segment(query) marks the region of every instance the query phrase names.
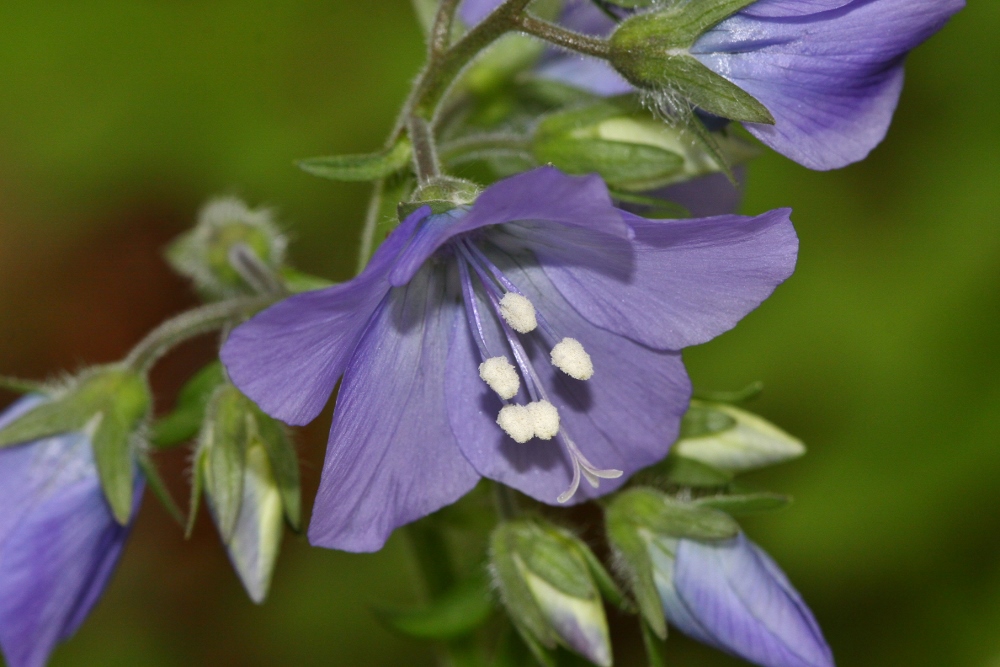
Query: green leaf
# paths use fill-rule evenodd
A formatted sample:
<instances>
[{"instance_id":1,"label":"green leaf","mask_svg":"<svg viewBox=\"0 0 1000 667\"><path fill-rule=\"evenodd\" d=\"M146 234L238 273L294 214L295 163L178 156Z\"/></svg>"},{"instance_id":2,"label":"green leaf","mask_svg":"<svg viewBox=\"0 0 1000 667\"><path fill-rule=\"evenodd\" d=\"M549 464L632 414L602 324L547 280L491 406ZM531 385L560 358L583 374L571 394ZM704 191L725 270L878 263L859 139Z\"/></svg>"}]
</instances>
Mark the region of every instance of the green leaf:
<instances>
[{"instance_id":1,"label":"green leaf","mask_svg":"<svg viewBox=\"0 0 1000 667\"><path fill-rule=\"evenodd\" d=\"M570 174L599 173L610 186L628 189L647 190L660 186L683 167L684 161L682 156L655 146L619 142L600 139L575 139L568 137L536 142L534 146L535 156L540 162L550 163Z\"/></svg>"},{"instance_id":2,"label":"green leaf","mask_svg":"<svg viewBox=\"0 0 1000 667\"><path fill-rule=\"evenodd\" d=\"M170 493L153 461L147 455L140 453L137 457L138 463L144 475L149 487L171 517L181 525L185 524L183 513Z\"/></svg>"},{"instance_id":3,"label":"green leaf","mask_svg":"<svg viewBox=\"0 0 1000 667\"><path fill-rule=\"evenodd\" d=\"M183 386L178 395L175 408L172 412L155 422L152 428L151 440L154 445L160 448L168 448L189 440L197 435L204 420L207 403L218 386L224 382L224 374L221 362L213 361L200 370Z\"/></svg>"},{"instance_id":4,"label":"green leaf","mask_svg":"<svg viewBox=\"0 0 1000 667\"><path fill-rule=\"evenodd\" d=\"M651 219L682 219L691 217L690 211L682 206L674 202L613 189L609 189L612 198L619 202L638 205L648 208L642 212L642 216Z\"/></svg>"},{"instance_id":5,"label":"green leaf","mask_svg":"<svg viewBox=\"0 0 1000 667\"><path fill-rule=\"evenodd\" d=\"M223 385L217 389L208 406L208 415L200 437L199 450L205 450L205 491L212 508L223 541L228 543L232 538L243 497L244 471L246 463L246 449L250 433L248 423L251 418L245 397L233 385Z\"/></svg>"},{"instance_id":6,"label":"green leaf","mask_svg":"<svg viewBox=\"0 0 1000 667\"><path fill-rule=\"evenodd\" d=\"M604 566L588 546L581 542L576 545L578 551L585 561L595 584L605 599L613 605L626 612L634 612L635 610L632 604L624 595Z\"/></svg>"},{"instance_id":7,"label":"green leaf","mask_svg":"<svg viewBox=\"0 0 1000 667\"><path fill-rule=\"evenodd\" d=\"M694 391L693 398L707 402L737 404L749 401L760 395L764 388L763 382L759 381L755 381L743 388L735 391Z\"/></svg>"},{"instance_id":8,"label":"green leaf","mask_svg":"<svg viewBox=\"0 0 1000 667\"><path fill-rule=\"evenodd\" d=\"M490 561L503 602L512 620L516 620L516 626L528 645L533 648L532 641L536 646L540 642L547 648L554 648L557 640L553 631L543 616L522 574L516 547L520 537L519 533L524 530L524 520L500 523L491 534L489 547Z\"/></svg>"},{"instance_id":9,"label":"green leaf","mask_svg":"<svg viewBox=\"0 0 1000 667\"><path fill-rule=\"evenodd\" d=\"M493 611L494 607L489 590L489 583L485 576L464 580L422 609L403 611L378 611L378 616L382 622L395 631L413 638L427 640L449 640L469 634L485 623Z\"/></svg>"},{"instance_id":10,"label":"green leaf","mask_svg":"<svg viewBox=\"0 0 1000 667\"><path fill-rule=\"evenodd\" d=\"M27 394L32 393L45 395L49 392L43 383L7 376L0 376L0 388L7 391L18 394Z\"/></svg>"},{"instance_id":11,"label":"green leaf","mask_svg":"<svg viewBox=\"0 0 1000 667\"><path fill-rule=\"evenodd\" d=\"M345 181L372 181L384 178L402 169L408 165L412 156L412 146L408 139L403 138L387 150L377 153L354 155L345 155L311 158L298 161L296 165L310 174L334 180Z\"/></svg>"},{"instance_id":12,"label":"green leaf","mask_svg":"<svg viewBox=\"0 0 1000 667\"><path fill-rule=\"evenodd\" d=\"M130 372L118 371L105 371L85 384L78 393L87 402L91 401L85 397L92 393L103 401L103 409L92 417L84 430L90 434L96 465L105 495L116 519L122 525L127 525L131 516L134 490L135 456L140 449L137 431L140 423L148 413L152 398L145 377Z\"/></svg>"},{"instance_id":13,"label":"green leaf","mask_svg":"<svg viewBox=\"0 0 1000 667\"><path fill-rule=\"evenodd\" d=\"M784 508L791 502L791 498L785 495L766 492L724 495L703 497L694 501L695 505L714 509L725 512L731 515L743 515L771 511Z\"/></svg>"},{"instance_id":14,"label":"green leaf","mask_svg":"<svg viewBox=\"0 0 1000 667\"><path fill-rule=\"evenodd\" d=\"M205 465L206 453L204 449L199 448L195 453L192 463L192 485L188 511L188 516L185 529L185 538L189 539L193 532L200 506L200 502L204 487Z\"/></svg>"}]
</instances>

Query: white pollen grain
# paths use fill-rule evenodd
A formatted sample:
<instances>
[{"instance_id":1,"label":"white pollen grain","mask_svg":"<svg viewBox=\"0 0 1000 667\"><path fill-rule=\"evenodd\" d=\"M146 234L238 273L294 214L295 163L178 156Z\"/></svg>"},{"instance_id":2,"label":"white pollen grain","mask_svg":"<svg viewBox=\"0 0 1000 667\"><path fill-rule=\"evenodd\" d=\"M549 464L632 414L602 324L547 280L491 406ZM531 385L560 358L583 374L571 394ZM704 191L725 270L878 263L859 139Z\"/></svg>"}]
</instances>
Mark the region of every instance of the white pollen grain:
<instances>
[{"instance_id":1,"label":"white pollen grain","mask_svg":"<svg viewBox=\"0 0 1000 667\"><path fill-rule=\"evenodd\" d=\"M551 351L551 358L552 364L571 377L580 380L589 380L594 374L594 367L590 356L578 340L567 337L558 343Z\"/></svg>"},{"instance_id":2,"label":"white pollen grain","mask_svg":"<svg viewBox=\"0 0 1000 667\"><path fill-rule=\"evenodd\" d=\"M522 405L511 404L502 408L497 417L497 423L514 441L524 444L535 435L535 428L531 413L528 408Z\"/></svg>"},{"instance_id":3,"label":"white pollen grain","mask_svg":"<svg viewBox=\"0 0 1000 667\"><path fill-rule=\"evenodd\" d=\"M549 402L541 399L540 401L529 403L527 409L531 418L535 437L544 440L550 440L558 434L560 425L560 417L557 408Z\"/></svg>"},{"instance_id":4,"label":"white pollen grain","mask_svg":"<svg viewBox=\"0 0 1000 667\"><path fill-rule=\"evenodd\" d=\"M537 323L535 307L529 299L517 293L509 292L502 297L499 304L501 314L506 322L516 331L523 334L529 333L537 327Z\"/></svg>"},{"instance_id":5,"label":"white pollen grain","mask_svg":"<svg viewBox=\"0 0 1000 667\"><path fill-rule=\"evenodd\" d=\"M479 365L479 375L486 384L504 400L512 399L518 392L520 387L519 377L516 370L506 357L501 356L489 358Z\"/></svg>"}]
</instances>

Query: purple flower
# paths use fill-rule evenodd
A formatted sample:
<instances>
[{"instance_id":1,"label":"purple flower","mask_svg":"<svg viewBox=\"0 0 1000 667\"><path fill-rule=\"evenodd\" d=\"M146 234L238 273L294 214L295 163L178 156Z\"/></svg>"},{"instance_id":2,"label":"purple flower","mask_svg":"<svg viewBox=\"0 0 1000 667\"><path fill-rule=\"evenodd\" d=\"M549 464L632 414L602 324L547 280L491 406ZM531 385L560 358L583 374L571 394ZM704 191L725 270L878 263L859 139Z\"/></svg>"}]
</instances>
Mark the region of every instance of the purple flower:
<instances>
[{"instance_id":1,"label":"purple flower","mask_svg":"<svg viewBox=\"0 0 1000 667\"><path fill-rule=\"evenodd\" d=\"M615 208L602 181L597 176L571 177L547 166L501 181L485 190L471 207L434 215L427 206L409 216L380 247L363 273L349 283L288 298L234 330L221 355L235 384L270 415L296 425L314 419L343 375L318 497L309 534L313 544L354 551L378 550L394 528L458 500L484 475L547 503L579 502L618 488L627 476L665 456L689 401L690 385L678 351L729 330L793 271L798 243L786 209L751 218L735 216L675 221L648 221Z\"/></svg>"},{"instance_id":2,"label":"purple flower","mask_svg":"<svg viewBox=\"0 0 1000 667\"><path fill-rule=\"evenodd\" d=\"M0 449L0 562L0 647L10 667L42 667L57 644L73 635L101 596L119 559L129 529L117 524L102 490L88 437L82 433L70 433ZM0 429L46 400L36 395L20 399L0 416ZM134 510L138 508L143 486L141 480L136 487Z\"/></svg>"},{"instance_id":3,"label":"purple flower","mask_svg":"<svg viewBox=\"0 0 1000 667\"><path fill-rule=\"evenodd\" d=\"M747 123L747 129L769 147L809 168L822 170L838 168L863 159L886 135L903 86L905 55L943 27L948 18L965 6L964 0L759 0L700 36L689 52L707 68L735 83L767 107L777 122L773 125ZM630 90L604 61L566 54L559 57L548 56L539 72L598 94L613 95ZM615 23L588 0L570 0L564 19L566 26L595 36L608 36ZM499 0L465 0L463 17L483 17Z\"/></svg>"},{"instance_id":4,"label":"purple flower","mask_svg":"<svg viewBox=\"0 0 1000 667\"><path fill-rule=\"evenodd\" d=\"M707 543L690 540L654 540L650 546L655 581L667 620L690 637L764 667L834 667L833 656L813 615L785 575L769 556L742 534L728 541Z\"/></svg>"},{"instance_id":5,"label":"purple flower","mask_svg":"<svg viewBox=\"0 0 1000 667\"><path fill-rule=\"evenodd\" d=\"M690 51L702 64L738 85L767 107L777 121L775 125L746 124L747 129L769 147L812 169L834 169L862 159L885 137L904 82L903 62L907 53L942 28L947 19L964 6L964 0L760 0L700 37Z\"/></svg>"}]
</instances>

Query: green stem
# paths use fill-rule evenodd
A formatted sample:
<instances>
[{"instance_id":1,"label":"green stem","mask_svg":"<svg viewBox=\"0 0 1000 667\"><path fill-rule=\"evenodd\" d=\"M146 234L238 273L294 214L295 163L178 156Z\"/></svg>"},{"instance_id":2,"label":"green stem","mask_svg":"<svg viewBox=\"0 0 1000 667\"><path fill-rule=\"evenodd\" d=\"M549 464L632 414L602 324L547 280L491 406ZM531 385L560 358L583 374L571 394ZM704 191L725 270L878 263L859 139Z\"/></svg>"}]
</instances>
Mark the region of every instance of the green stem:
<instances>
[{"instance_id":1,"label":"green stem","mask_svg":"<svg viewBox=\"0 0 1000 667\"><path fill-rule=\"evenodd\" d=\"M600 58L607 59L611 53L607 40L591 37L565 29L555 24L538 19L528 14L522 14L518 20L518 28L525 33L534 36L571 51Z\"/></svg>"},{"instance_id":2,"label":"green stem","mask_svg":"<svg viewBox=\"0 0 1000 667\"><path fill-rule=\"evenodd\" d=\"M219 329L234 320L245 318L274 303L280 297L273 295L250 297L233 299L211 304L188 311L168 320L149 333L129 354L123 362L127 367L138 372L146 372L162 356L173 347L193 337Z\"/></svg>"},{"instance_id":3,"label":"green stem","mask_svg":"<svg viewBox=\"0 0 1000 667\"><path fill-rule=\"evenodd\" d=\"M455 14L462 0L441 0L441 4L437 13L430 35L429 45L430 53L432 59L445 52L449 49Z\"/></svg>"}]
</instances>

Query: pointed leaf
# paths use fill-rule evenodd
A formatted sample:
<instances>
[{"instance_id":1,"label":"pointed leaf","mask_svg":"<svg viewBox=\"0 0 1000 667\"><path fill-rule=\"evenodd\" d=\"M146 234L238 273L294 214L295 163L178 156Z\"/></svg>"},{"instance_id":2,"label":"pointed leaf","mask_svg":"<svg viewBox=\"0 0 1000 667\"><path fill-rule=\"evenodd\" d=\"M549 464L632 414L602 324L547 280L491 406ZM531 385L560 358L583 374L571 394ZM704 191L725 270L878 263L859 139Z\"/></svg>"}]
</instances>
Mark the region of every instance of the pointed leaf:
<instances>
[{"instance_id":1,"label":"pointed leaf","mask_svg":"<svg viewBox=\"0 0 1000 667\"><path fill-rule=\"evenodd\" d=\"M486 622L494 609L487 578L484 576L471 578L461 582L425 607L420 609L405 611L379 611L378 616L388 627L410 637L418 639L446 640L461 637L472 632Z\"/></svg>"},{"instance_id":2,"label":"pointed leaf","mask_svg":"<svg viewBox=\"0 0 1000 667\"><path fill-rule=\"evenodd\" d=\"M169 491L153 461L146 454L141 454L137 456L138 464L146 479L148 485L169 515L179 524L183 526L185 522L183 514L176 502L173 498Z\"/></svg>"},{"instance_id":3,"label":"pointed leaf","mask_svg":"<svg viewBox=\"0 0 1000 667\"><path fill-rule=\"evenodd\" d=\"M726 486L734 478L731 473L719 470L703 462L682 456L676 453L672 453L665 461L656 467L656 472L661 473L668 484L682 487L707 488Z\"/></svg>"},{"instance_id":4,"label":"pointed leaf","mask_svg":"<svg viewBox=\"0 0 1000 667\"><path fill-rule=\"evenodd\" d=\"M198 447L205 450L205 490L223 541L227 542L232 539L243 495L244 470L246 463L246 448L248 440L248 420L252 418L247 409L248 400L232 385L222 385L216 392L209 403L208 414Z\"/></svg>"},{"instance_id":5,"label":"pointed leaf","mask_svg":"<svg viewBox=\"0 0 1000 667\"><path fill-rule=\"evenodd\" d=\"M266 449L276 484L281 496L285 516L290 526L297 531L301 529L301 499L299 463L295 449L282 425L262 412L254 406L255 425L258 437Z\"/></svg>"},{"instance_id":6,"label":"pointed leaf","mask_svg":"<svg viewBox=\"0 0 1000 667\"><path fill-rule=\"evenodd\" d=\"M643 619L639 619L642 633L644 647L646 651L649 667L666 667L666 663L663 651L663 641Z\"/></svg>"},{"instance_id":7,"label":"pointed leaf","mask_svg":"<svg viewBox=\"0 0 1000 667\"><path fill-rule=\"evenodd\" d=\"M714 509L725 512L731 515L743 515L776 510L786 507L792 500L789 496L774 493L761 492L735 495L720 495L700 498L694 501L695 505Z\"/></svg>"},{"instance_id":8,"label":"pointed leaf","mask_svg":"<svg viewBox=\"0 0 1000 667\"><path fill-rule=\"evenodd\" d=\"M666 638L666 622L655 584L652 567L645 540L640 535L639 530L626 511L614 499L607 509L606 526L608 540L616 556L620 571L624 576L637 603L641 615L657 636Z\"/></svg>"},{"instance_id":9,"label":"pointed leaf","mask_svg":"<svg viewBox=\"0 0 1000 667\"><path fill-rule=\"evenodd\" d=\"M72 406L63 401L54 401L39 405L12 422L0 431L0 447L16 445L67 432L82 430L88 417L93 416L85 406Z\"/></svg>"},{"instance_id":10,"label":"pointed leaf","mask_svg":"<svg viewBox=\"0 0 1000 667\"><path fill-rule=\"evenodd\" d=\"M200 448L195 451L192 466L192 486L185 532L185 538L189 539L193 532L200 506L200 502L204 487L205 465L206 453L204 449Z\"/></svg>"},{"instance_id":11,"label":"pointed leaf","mask_svg":"<svg viewBox=\"0 0 1000 667\"><path fill-rule=\"evenodd\" d=\"M314 175L340 181L371 181L384 178L404 168L409 164L412 154L412 147L408 139L402 139L389 149L378 153L321 157L300 160L297 164L303 170Z\"/></svg>"}]
</instances>

